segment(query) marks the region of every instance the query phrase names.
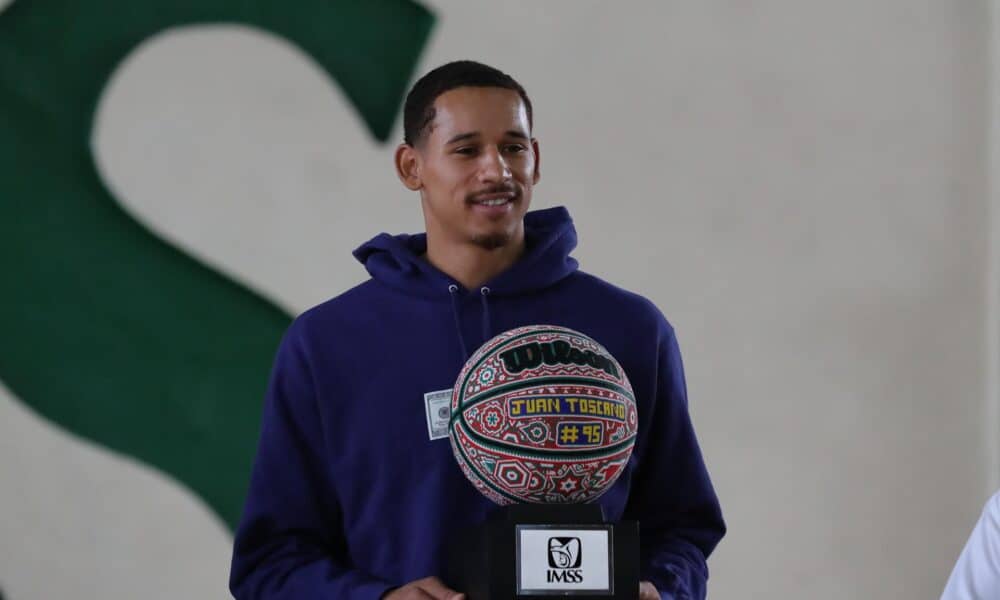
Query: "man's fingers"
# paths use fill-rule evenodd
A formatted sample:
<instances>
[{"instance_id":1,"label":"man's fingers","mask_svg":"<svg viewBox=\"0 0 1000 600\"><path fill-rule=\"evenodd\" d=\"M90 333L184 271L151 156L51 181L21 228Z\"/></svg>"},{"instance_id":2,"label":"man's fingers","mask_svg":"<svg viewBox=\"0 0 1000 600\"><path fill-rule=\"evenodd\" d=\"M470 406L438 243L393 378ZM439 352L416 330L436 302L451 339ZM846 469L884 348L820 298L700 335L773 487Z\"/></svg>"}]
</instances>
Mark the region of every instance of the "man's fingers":
<instances>
[{"instance_id":1,"label":"man's fingers","mask_svg":"<svg viewBox=\"0 0 1000 600\"><path fill-rule=\"evenodd\" d=\"M660 600L660 594L652 583L647 581L641 581L639 588L639 600Z\"/></svg>"},{"instance_id":2,"label":"man's fingers","mask_svg":"<svg viewBox=\"0 0 1000 600\"><path fill-rule=\"evenodd\" d=\"M429 577L418 582L418 587L432 596L436 600L464 600L465 596L447 587L437 577Z\"/></svg>"},{"instance_id":3,"label":"man's fingers","mask_svg":"<svg viewBox=\"0 0 1000 600\"><path fill-rule=\"evenodd\" d=\"M427 591L417 586L413 586L412 588L409 588L409 595L407 596L407 600L437 600L436 596L433 595Z\"/></svg>"}]
</instances>

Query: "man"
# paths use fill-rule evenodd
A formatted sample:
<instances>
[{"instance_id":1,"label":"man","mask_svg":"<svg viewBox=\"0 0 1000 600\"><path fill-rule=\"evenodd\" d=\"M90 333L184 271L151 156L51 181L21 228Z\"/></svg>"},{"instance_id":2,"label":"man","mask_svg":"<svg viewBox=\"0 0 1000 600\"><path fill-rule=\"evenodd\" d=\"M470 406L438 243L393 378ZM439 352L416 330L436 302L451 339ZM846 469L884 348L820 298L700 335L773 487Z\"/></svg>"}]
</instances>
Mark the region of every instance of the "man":
<instances>
[{"instance_id":1,"label":"man","mask_svg":"<svg viewBox=\"0 0 1000 600\"><path fill-rule=\"evenodd\" d=\"M980 517L956 563L941 596L941 600L986 600L1000 598L1000 492L996 492L986 503Z\"/></svg>"},{"instance_id":2,"label":"man","mask_svg":"<svg viewBox=\"0 0 1000 600\"><path fill-rule=\"evenodd\" d=\"M640 520L642 598L704 598L707 575L706 559L726 530L689 418L681 359L672 327L649 301L581 272L569 254L576 244L575 229L564 207L528 212L534 185L539 181L539 143L532 135L532 106L523 88L507 75L479 63L461 61L440 66L417 82L404 102L405 140L394 157L402 184L420 194L427 234L376 237L354 251L372 279L304 313L291 325L279 349L265 406L260 443L243 518L236 535L230 586L236 598L344 598L400 600L462 598L438 579L449 533L484 521L494 506L465 479L446 439L429 439L426 394L451 388L465 361L478 346L500 332L528 324L562 325L592 337L616 356L630 379L636 396L639 430L633 456L615 484L597 500L610 520Z\"/></svg>"}]
</instances>

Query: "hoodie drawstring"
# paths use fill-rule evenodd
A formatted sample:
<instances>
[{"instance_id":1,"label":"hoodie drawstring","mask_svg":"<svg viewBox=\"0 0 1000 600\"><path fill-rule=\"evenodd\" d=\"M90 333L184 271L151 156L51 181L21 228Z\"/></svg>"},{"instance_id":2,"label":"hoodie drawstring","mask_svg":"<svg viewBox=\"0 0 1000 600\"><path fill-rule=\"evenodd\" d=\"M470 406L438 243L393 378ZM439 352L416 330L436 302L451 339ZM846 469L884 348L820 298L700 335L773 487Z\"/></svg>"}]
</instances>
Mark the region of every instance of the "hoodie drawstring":
<instances>
[{"instance_id":1,"label":"hoodie drawstring","mask_svg":"<svg viewBox=\"0 0 1000 600\"><path fill-rule=\"evenodd\" d=\"M451 283L448 287L456 330L457 335L463 355L463 360L468 360L469 355L462 332L458 301L458 286ZM488 297L491 291L489 287L483 286L480 290L481 302L483 311L482 320L482 328L483 344L491 338L491 321L489 311Z\"/></svg>"},{"instance_id":2,"label":"hoodie drawstring","mask_svg":"<svg viewBox=\"0 0 1000 600\"><path fill-rule=\"evenodd\" d=\"M458 286L454 284L450 284L448 290L450 295L457 335L463 355L463 361L467 360L469 356L462 333L458 307L458 300L457 296Z\"/></svg>"},{"instance_id":3,"label":"hoodie drawstring","mask_svg":"<svg viewBox=\"0 0 1000 600\"><path fill-rule=\"evenodd\" d=\"M481 301L483 310L482 327L483 343L484 343L493 337L490 335L491 331L489 310L489 306L487 298L491 291L489 287L483 286L480 291L481 293Z\"/></svg>"}]
</instances>

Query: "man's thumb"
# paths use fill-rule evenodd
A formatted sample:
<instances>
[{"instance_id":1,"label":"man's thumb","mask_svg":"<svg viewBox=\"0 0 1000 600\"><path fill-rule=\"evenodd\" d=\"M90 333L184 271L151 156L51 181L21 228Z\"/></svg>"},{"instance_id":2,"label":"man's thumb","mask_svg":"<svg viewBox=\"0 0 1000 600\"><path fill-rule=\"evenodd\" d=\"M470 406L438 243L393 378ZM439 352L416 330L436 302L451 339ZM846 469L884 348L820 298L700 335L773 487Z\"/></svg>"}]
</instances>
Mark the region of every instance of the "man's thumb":
<instances>
[{"instance_id":1,"label":"man's thumb","mask_svg":"<svg viewBox=\"0 0 1000 600\"><path fill-rule=\"evenodd\" d=\"M457 592L447 587L437 577L430 577L422 582L421 588L432 596L437 600L465 600L465 595Z\"/></svg>"}]
</instances>

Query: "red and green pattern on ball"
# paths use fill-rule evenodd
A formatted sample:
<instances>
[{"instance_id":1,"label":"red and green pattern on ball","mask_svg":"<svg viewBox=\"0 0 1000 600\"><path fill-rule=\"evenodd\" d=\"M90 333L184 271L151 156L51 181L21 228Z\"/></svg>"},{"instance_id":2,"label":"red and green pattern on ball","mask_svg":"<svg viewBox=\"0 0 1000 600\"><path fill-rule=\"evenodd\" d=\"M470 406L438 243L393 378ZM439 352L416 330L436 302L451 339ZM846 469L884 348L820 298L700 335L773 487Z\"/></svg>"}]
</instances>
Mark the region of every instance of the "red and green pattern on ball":
<instances>
[{"instance_id":1,"label":"red and green pattern on ball","mask_svg":"<svg viewBox=\"0 0 1000 600\"><path fill-rule=\"evenodd\" d=\"M457 378L459 383L453 391L452 404L453 413L458 410L457 401L461 398L465 398L467 402L473 402L476 396L494 386L505 383L503 366L497 356L506 349L535 341L547 342L553 339L567 340L572 344L576 342L578 349L589 350L610 356L606 349L596 342L577 332L557 326L528 326L511 330L492 338L481 347L469 359ZM585 365L559 365L558 373L563 376L584 375L607 381L620 387L631 396L631 387L624 372L616 362L621 377L616 378L604 372ZM553 368L543 363L536 368L527 370L517 375L518 379L543 376ZM495 374L495 379L483 380L485 373L491 369Z\"/></svg>"},{"instance_id":2,"label":"red and green pattern on ball","mask_svg":"<svg viewBox=\"0 0 1000 600\"><path fill-rule=\"evenodd\" d=\"M452 398L451 441L453 450L463 472L483 494L500 504L519 502L580 502L592 500L608 489L627 462L634 445L637 423L634 394L622 368L600 344L579 332L556 326L539 325L519 328L504 333L487 342L468 361L457 379ZM516 347L521 349L507 359L532 357L537 364L513 373L506 369L501 354ZM563 410L581 411L570 415Z\"/></svg>"},{"instance_id":3,"label":"red and green pattern on ball","mask_svg":"<svg viewBox=\"0 0 1000 600\"><path fill-rule=\"evenodd\" d=\"M491 448L478 444L457 430L458 443L452 443L463 472L479 491L498 504L503 505L514 503L570 503L592 501L608 490L629 459L633 448L629 445L613 454L593 460L585 460L573 455L552 459L529 458L515 453L498 452ZM510 474L516 474L516 478L509 478Z\"/></svg>"},{"instance_id":4,"label":"red and green pattern on ball","mask_svg":"<svg viewBox=\"0 0 1000 600\"><path fill-rule=\"evenodd\" d=\"M514 452L527 458L547 458L551 453L573 455L583 458L596 458L612 454L622 445L630 443L637 426L637 417L634 401L629 397L611 390L583 386L579 380L567 380L563 378L537 378L544 385L533 385L533 381L526 382L499 396L490 396L452 416L452 426L460 427L467 435L478 442L502 451ZM621 408L624 414L622 419L599 415L539 414L516 416L510 408L518 402L528 402L546 397L582 399L597 403L613 404ZM559 424L591 423L600 425L600 440L590 443L565 444L558 434Z\"/></svg>"}]
</instances>

